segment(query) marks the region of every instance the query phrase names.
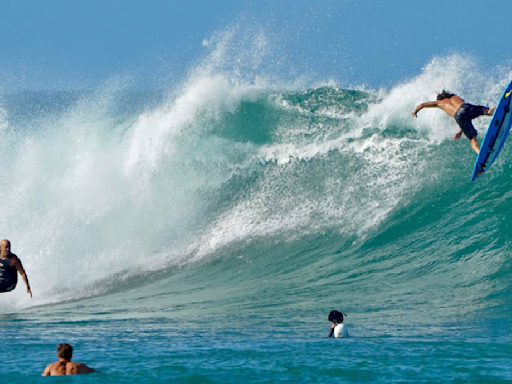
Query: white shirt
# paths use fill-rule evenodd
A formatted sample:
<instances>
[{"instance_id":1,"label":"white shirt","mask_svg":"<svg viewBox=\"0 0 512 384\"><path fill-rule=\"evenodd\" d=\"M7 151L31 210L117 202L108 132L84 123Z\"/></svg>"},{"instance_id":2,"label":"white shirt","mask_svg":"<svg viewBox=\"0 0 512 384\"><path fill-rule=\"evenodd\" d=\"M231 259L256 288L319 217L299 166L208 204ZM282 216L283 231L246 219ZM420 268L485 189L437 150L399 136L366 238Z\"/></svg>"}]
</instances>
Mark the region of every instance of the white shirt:
<instances>
[{"instance_id":1,"label":"white shirt","mask_svg":"<svg viewBox=\"0 0 512 384\"><path fill-rule=\"evenodd\" d=\"M348 328L346 325L342 324L339 324L335 326L334 331L334 337L337 338L344 338L348 337Z\"/></svg>"}]
</instances>

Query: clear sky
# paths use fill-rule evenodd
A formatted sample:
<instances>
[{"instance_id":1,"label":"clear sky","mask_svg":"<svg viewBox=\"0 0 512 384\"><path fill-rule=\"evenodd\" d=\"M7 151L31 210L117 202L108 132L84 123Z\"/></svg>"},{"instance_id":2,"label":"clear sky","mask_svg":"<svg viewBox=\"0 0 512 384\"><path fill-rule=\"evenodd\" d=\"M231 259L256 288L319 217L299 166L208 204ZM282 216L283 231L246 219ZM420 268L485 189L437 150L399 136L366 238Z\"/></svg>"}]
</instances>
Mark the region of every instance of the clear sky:
<instances>
[{"instance_id":1,"label":"clear sky","mask_svg":"<svg viewBox=\"0 0 512 384\"><path fill-rule=\"evenodd\" d=\"M155 87L180 78L205 52L202 42L234 24L263 29L281 54L287 56L294 70L287 73L292 77L303 72L325 80L333 79L343 86L366 85L370 87L391 86L414 76L435 56L458 52L472 55L485 68L501 65L510 66L512 57L511 31L512 0L485 2L473 0L250 0L0 0L0 90L90 87L116 76L129 74L136 78L140 86ZM280 68L284 74L287 68Z\"/></svg>"}]
</instances>

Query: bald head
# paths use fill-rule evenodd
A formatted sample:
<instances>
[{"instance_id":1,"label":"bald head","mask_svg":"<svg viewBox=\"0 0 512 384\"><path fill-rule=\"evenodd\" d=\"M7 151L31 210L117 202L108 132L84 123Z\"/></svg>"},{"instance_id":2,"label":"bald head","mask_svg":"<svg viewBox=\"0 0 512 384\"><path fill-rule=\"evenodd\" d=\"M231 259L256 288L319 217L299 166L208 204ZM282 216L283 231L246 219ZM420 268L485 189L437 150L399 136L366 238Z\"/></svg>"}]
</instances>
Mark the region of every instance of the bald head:
<instances>
[{"instance_id":1,"label":"bald head","mask_svg":"<svg viewBox=\"0 0 512 384\"><path fill-rule=\"evenodd\" d=\"M0 241L0 256L3 258L7 257L10 253L11 245L10 241L6 239L4 239Z\"/></svg>"}]
</instances>

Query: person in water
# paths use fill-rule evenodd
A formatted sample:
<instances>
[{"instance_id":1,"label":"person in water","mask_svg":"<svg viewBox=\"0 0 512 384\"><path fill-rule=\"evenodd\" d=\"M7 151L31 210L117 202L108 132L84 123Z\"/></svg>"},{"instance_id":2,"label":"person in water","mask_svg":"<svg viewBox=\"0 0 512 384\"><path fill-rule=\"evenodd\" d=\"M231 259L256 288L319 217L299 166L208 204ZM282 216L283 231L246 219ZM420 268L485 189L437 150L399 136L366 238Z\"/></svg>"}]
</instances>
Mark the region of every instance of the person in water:
<instances>
[{"instance_id":1,"label":"person in water","mask_svg":"<svg viewBox=\"0 0 512 384\"><path fill-rule=\"evenodd\" d=\"M334 310L329 313L328 320L332 322L328 337L343 338L348 337L348 327L343 323L345 314L336 310Z\"/></svg>"},{"instance_id":2,"label":"person in water","mask_svg":"<svg viewBox=\"0 0 512 384\"><path fill-rule=\"evenodd\" d=\"M32 294L27 275L23 267L20 259L15 254L11 253L11 244L9 240L5 239L0 241L0 292L10 292L17 286L17 272L21 275L27 287L27 292L32 299Z\"/></svg>"},{"instance_id":3,"label":"person in water","mask_svg":"<svg viewBox=\"0 0 512 384\"><path fill-rule=\"evenodd\" d=\"M454 140L459 140L463 132L469 140L474 151L478 154L480 149L479 144L476 138L478 134L473 125L472 120L477 117L484 115L493 115L495 107L491 108L483 106L476 106L465 102L463 99L456 95L443 90L442 92L437 95L437 100L419 104L411 114L413 117L417 117L417 113L424 108L439 108L455 119L461 130L455 135Z\"/></svg>"},{"instance_id":4,"label":"person in water","mask_svg":"<svg viewBox=\"0 0 512 384\"><path fill-rule=\"evenodd\" d=\"M53 363L48 364L41 376L49 376L72 375L84 373L100 372L93 369L84 364L71 361L73 352L72 346L66 343L57 345L57 356L59 360Z\"/></svg>"}]
</instances>

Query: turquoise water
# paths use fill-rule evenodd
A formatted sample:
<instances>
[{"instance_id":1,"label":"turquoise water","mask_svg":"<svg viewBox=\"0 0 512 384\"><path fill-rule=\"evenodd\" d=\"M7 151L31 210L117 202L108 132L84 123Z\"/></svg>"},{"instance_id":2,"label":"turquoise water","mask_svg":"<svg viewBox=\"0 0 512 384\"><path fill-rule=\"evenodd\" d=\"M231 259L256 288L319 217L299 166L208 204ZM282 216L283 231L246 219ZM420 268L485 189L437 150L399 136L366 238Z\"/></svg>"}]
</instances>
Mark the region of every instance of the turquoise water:
<instances>
[{"instance_id":1,"label":"turquoise water","mask_svg":"<svg viewBox=\"0 0 512 384\"><path fill-rule=\"evenodd\" d=\"M437 110L423 110L416 121L409 114L416 104L432 98L443 87L463 95L469 102L487 104L497 100L511 73L502 73L491 81L470 58L458 55L435 58L414 78L388 89L374 90L363 87L340 87L332 82L290 82L242 68L235 69L220 46L194 66L182 83L166 91L136 92L121 80L89 92L3 94L0 99L0 237L11 239L14 252L23 260L35 297L29 300L21 283L14 293L0 295L1 382L18 383L48 381L38 376L55 357L56 344L67 341L75 347L75 359L103 372L62 380L92 383L165 382L188 383L360 382L507 382L512 380L511 324L511 178L510 147L506 144L496 164L476 183L469 182L475 157L467 140L453 141L456 124ZM344 310L351 338L329 340L327 314L333 309ZM474 122L482 137L489 118L481 117Z\"/></svg>"}]
</instances>

